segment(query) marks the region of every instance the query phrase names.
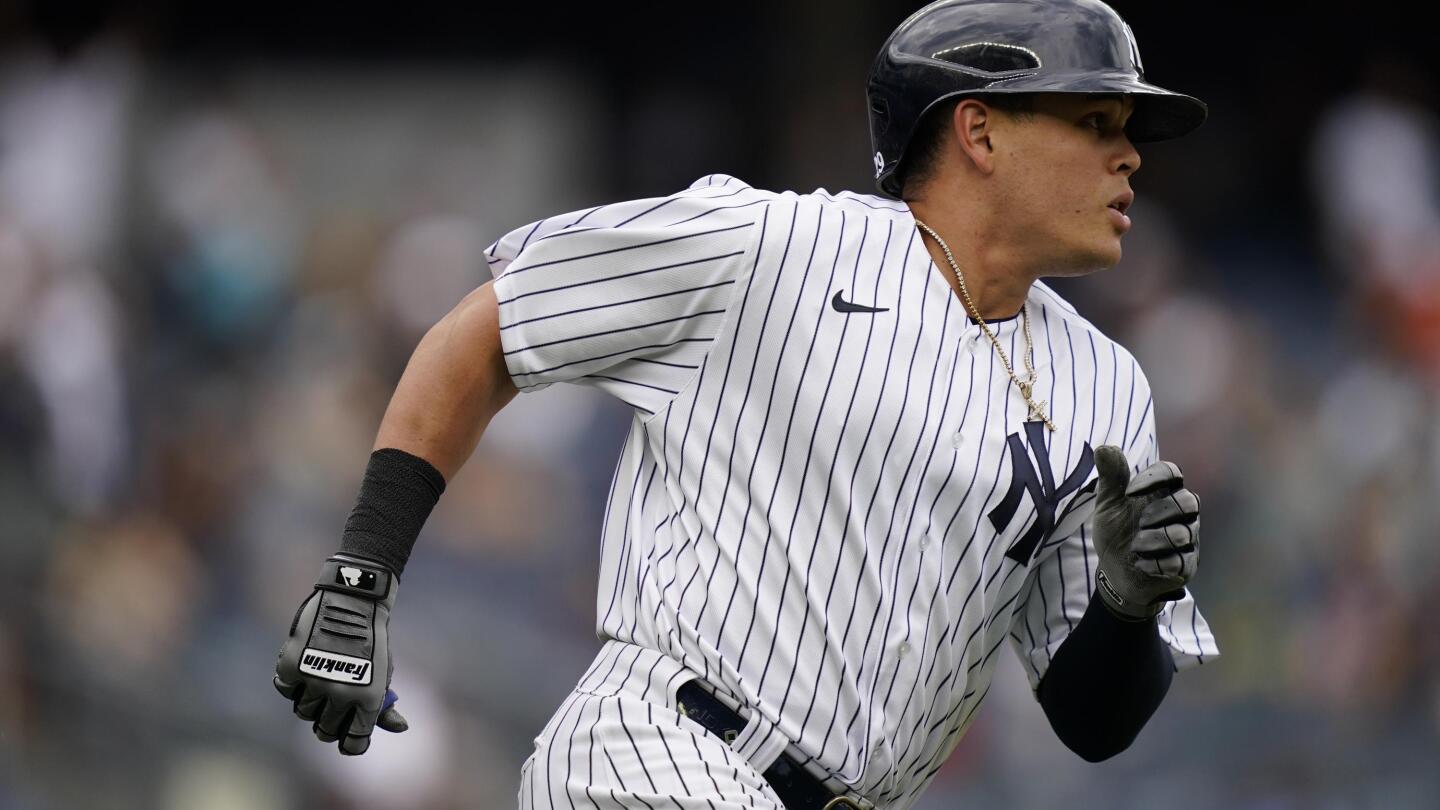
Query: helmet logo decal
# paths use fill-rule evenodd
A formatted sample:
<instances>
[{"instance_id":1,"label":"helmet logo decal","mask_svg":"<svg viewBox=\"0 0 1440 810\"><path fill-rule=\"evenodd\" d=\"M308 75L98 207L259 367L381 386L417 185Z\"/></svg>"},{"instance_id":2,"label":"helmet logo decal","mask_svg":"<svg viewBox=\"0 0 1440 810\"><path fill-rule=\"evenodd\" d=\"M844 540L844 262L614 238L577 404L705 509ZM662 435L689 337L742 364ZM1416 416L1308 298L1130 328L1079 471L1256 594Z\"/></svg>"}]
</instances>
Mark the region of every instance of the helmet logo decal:
<instances>
[{"instance_id":1,"label":"helmet logo decal","mask_svg":"<svg viewBox=\"0 0 1440 810\"><path fill-rule=\"evenodd\" d=\"M877 177L883 172L884 164L884 159L881 152L877 151L874 155L873 162L874 160L875 173Z\"/></svg>"},{"instance_id":2,"label":"helmet logo decal","mask_svg":"<svg viewBox=\"0 0 1440 810\"><path fill-rule=\"evenodd\" d=\"M930 58L947 62L987 74L1001 74L1019 71L1033 71L1042 68L1042 60L1034 50L1021 46L989 41L980 41L943 49L932 54Z\"/></svg>"}]
</instances>

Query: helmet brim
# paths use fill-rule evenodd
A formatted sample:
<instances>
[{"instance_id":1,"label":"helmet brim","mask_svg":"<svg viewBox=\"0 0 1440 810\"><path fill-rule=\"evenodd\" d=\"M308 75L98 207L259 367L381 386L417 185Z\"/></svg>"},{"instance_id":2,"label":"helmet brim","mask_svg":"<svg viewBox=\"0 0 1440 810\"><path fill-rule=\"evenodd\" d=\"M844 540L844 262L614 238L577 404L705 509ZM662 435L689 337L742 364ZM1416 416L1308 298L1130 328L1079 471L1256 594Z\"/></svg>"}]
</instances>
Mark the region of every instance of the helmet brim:
<instances>
[{"instance_id":1,"label":"helmet brim","mask_svg":"<svg viewBox=\"0 0 1440 810\"><path fill-rule=\"evenodd\" d=\"M1129 71L1104 74L1043 74L1018 77L995 84L973 94L978 95L997 93L1041 93L1122 94L1134 97L1135 108L1126 126L1126 133L1133 142L1156 142L1177 138L1192 132L1202 125L1208 116L1208 107L1197 98L1167 90L1139 79Z\"/></svg>"}]
</instances>

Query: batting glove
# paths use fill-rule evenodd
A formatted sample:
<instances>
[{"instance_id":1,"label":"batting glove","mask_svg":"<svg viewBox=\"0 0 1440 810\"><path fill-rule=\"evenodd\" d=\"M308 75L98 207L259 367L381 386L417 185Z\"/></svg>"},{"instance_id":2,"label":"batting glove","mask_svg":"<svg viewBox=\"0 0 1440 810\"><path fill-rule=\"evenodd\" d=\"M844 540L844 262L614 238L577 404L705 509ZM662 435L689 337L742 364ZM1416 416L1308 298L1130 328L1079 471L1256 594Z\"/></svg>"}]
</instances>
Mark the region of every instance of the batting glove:
<instances>
[{"instance_id":1,"label":"batting glove","mask_svg":"<svg viewBox=\"0 0 1440 810\"><path fill-rule=\"evenodd\" d=\"M1132 478L1129 463L1120 448L1102 445L1094 453L1099 480L1093 526L1095 546L1099 555L1097 590L1111 611L1122 618L1143 622L1158 614L1166 602L1184 598L1184 587L1198 568L1199 499L1185 487L1180 469L1171 462L1159 461Z\"/></svg>"},{"instance_id":2,"label":"batting glove","mask_svg":"<svg viewBox=\"0 0 1440 810\"><path fill-rule=\"evenodd\" d=\"M388 647L388 620L395 601L399 581L388 568L370 560L338 553L327 560L314 591L300 606L278 658L274 685L281 695L293 702L295 715L313 723L313 732L323 742L337 742L341 754L359 755L367 751L374 726L393 732L405 731L409 724L392 705L396 697L388 688L393 668Z\"/></svg>"}]
</instances>

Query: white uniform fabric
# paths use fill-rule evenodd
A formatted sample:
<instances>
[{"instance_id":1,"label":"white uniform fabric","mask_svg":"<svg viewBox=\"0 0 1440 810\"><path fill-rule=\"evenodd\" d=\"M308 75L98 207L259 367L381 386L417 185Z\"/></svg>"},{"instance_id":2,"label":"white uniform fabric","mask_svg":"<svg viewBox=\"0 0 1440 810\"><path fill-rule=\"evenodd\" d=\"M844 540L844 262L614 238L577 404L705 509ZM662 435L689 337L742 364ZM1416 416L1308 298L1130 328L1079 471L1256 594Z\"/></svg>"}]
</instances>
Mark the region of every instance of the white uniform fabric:
<instances>
[{"instance_id":1,"label":"white uniform fabric","mask_svg":"<svg viewBox=\"0 0 1440 810\"><path fill-rule=\"evenodd\" d=\"M1027 407L987 339L935 267L904 204L869 195L771 193L716 174L671 197L605 206L541 221L506 235L490 248L507 369L523 392L564 381L599 386L637 410L613 480L603 532L597 628L600 637L653 652L651 678L676 685L697 675L752 721L732 748L761 773L783 751L879 808L911 807L970 724L987 691L997 652L1008 637L1035 686L1091 599L1096 556L1088 534L1095 487L1093 447L1119 445L1137 471L1158 459L1151 392L1137 362L1041 282L1029 294L1036 389L1058 431L1026 423ZM1181 668L1219 655L1211 632L1188 594L1159 615L1160 632ZM1020 317L990 324L1017 368L1023 369ZM572 806L547 798L535 787L533 807Z\"/></svg>"},{"instance_id":2,"label":"white uniform fabric","mask_svg":"<svg viewBox=\"0 0 1440 810\"><path fill-rule=\"evenodd\" d=\"M611 640L536 740L536 750L522 768L519 809L574 808L681 810L785 810L780 800L753 764L730 746L676 710L676 689L692 676L678 669L664 653Z\"/></svg>"}]
</instances>

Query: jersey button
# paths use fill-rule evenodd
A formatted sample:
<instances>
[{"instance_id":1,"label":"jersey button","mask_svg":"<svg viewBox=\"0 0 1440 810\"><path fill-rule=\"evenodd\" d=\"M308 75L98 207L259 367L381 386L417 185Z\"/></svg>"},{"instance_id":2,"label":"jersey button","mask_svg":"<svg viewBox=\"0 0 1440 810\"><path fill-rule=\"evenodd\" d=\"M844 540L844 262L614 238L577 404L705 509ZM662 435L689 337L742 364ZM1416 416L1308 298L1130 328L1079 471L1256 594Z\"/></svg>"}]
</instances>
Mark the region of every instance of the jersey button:
<instances>
[{"instance_id":1,"label":"jersey button","mask_svg":"<svg viewBox=\"0 0 1440 810\"><path fill-rule=\"evenodd\" d=\"M906 657L911 651L911 645L907 642L901 642L898 646L897 650L899 657Z\"/></svg>"},{"instance_id":2,"label":"jersey button","mask_svg":"<svg viewBox=\"0 0 1440 810\"><path fill-rule=\"evenodd\" d=\"M952 447L958 450L962 447L964 440L963 433L957 431L952 437Z\"/></svg>"},{"instance_id":3,"label":"jersey button","mask_svg":"<svg viewBox=\"0 0 1440 810\"><path fill-rule=\"evenodd\" d=\"M918 542L919 547L923 550L927 548L930 542L930 539L928 535L921 535Z\"/></svg>"}]
</instances>

